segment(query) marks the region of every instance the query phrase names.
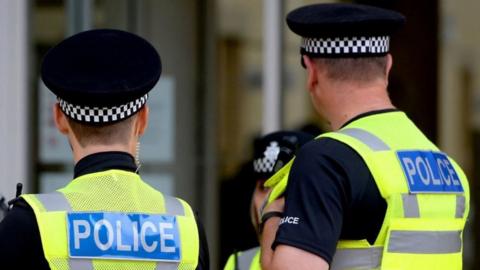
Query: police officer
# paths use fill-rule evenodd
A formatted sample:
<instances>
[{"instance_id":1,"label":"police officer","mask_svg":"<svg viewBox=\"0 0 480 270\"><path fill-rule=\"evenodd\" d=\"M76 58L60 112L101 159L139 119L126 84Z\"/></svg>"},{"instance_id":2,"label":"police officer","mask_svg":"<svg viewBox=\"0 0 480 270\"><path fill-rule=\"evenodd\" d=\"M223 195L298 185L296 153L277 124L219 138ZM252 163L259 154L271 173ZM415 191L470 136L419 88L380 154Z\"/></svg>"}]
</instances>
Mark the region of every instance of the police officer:
<instances>
[{"instance_id":1,"label":"police officer","mask_svg":"<svg viewBox=\"0 0 480 270\"><path fill-rule=\"evenodd\" d=\"M265 209L264 216L270 212L283 212L282 217L271 215L265 221L262 242L262 267L266 269L462 269L462 234L469 208L469 189L467 179L461 168L446 154L440 151L414 124L404 113L393 106L387 93L388 75L392 65L392 57L389 53L390 35L404 23L404 17L397 12L368 6L349 4L317 4L299 8L287 14L287 24L291 30L302 37L301 47L302 63L307 73L307 87L317 112L328 120L333 131L322 135L302 148L283 176L270 178L265 185L276 187L288 180L285 196L278 199L281 192L276 192Z\"/></svg>"},{"instance_id":2,"label":"police officer","mask_svg":"<svg viewBox=\"0 0 480 270\"><path fill-rule=\"evenodd\" d=\"M83 32L68 38L50 50L43 59L41 75L45 85L58 97L58 103L54 105L54 120L58 130L69 139L75 164L74 178L68 185L52 193L22 195L0 226L0 263L20 269L209 269L208 250L203 228L189 205L183 200L165 195L146 184L138 174L138 164L134 159L139 139L144 133L147 126L149 112L146 104L149 92L159 80L161 72L160 58L153 46L139 36L119 30L102 29Z\"/></svg>"},{"instance_id":3,"label":"police officer","mask_svg":"<svg viewBox=\"0 0 480 270\"><path fill-rule=\"evenodd\" d=\"M253 174L255 182L255 188L251 199L250 210L251 220L257 234L258 239L262 238L260 225L261 209L270 189L263 186L265 181L292 159L296 151L305 143L313 139L313 136L305 132L289 131L278 131L266 135L254 141L254 158L252 164ZM260 269L260 247L257 246L248 250L234 253L229 257L224 269L227 270L250 270ZM253 179L243 179L246 181Z\"/></svg>"}]
</instances>

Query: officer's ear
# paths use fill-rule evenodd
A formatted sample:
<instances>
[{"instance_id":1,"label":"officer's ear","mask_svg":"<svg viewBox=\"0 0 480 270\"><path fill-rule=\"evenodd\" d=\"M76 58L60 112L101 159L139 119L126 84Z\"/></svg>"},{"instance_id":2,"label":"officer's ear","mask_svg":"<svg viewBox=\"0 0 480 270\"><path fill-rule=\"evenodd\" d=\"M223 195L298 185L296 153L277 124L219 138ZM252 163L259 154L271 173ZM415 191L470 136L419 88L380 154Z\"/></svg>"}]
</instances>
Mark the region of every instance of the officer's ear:
<instances>
[{"instance_id":1,"label":"officer's ear","mask_svg":"<svg viewBox=\"0 0 480 270\"><path fill-rule=\"evenodd\" d=\"M65 115L61 110L58 102L53 107L53 116L55 124L57 128L62 134L66 135L69 133L69 129L68 120L67 120Z\"/></svg>"},{"instance_id":2,"label":"officer's ear","mask_svg":"<svg viewBox=\"0 0 480 270\"><path fill-rule=\"evenodd\" d=\"M306 55L303 55L303 62L305 66L307 73L307 89L311 92L313 92L318 82L317 72L318 70L317 66L311 58Z\"/></svg>"},{"instance_id":3,"label":"officer's ear","mask_svg":"<svg viewBox=\"0 0 480 270\"><path fill-rule=\"evenodd\" d=\"M145 132L148 126L149 113L149 109L148 105L144 105L138 112L137 114L137 118L135 122L135 135L139 136L138 137L143 135Z\"/></svg>"},{"instance_id":4,"label":"officer's ear","mask_svg":"<svg viewBox=\"0 0 480 270\"><path fill-rule=\"evenodd\" d=\"M385 69L386 67L385 73L387 81L388 81L389 74L391 69L393 65L393 59L391 55L392 54L388 54L384 57L386 57L386 62Z\"/></svg>"}]
</instances>

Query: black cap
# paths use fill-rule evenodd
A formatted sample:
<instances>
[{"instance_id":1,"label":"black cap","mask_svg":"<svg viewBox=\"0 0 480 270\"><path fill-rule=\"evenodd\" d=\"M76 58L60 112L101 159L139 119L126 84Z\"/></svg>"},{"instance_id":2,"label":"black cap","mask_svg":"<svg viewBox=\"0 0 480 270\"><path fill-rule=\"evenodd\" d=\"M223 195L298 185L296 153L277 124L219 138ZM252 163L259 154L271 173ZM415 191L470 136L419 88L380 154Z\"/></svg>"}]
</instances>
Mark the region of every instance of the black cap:
<instances>
[{"instance_id":1,"label":"black cap","mask_svg":"<svg viewBox=\"0 0 480 270\"><path fill-rule=\"evenodd\" d=\"M48 51L43 60L41 71L42 79L47 87L58 97L62 111L71 118L80 122L95 124L111 123L128 118L142 108L148 97L148 93L155 85L160 78L161 70L161 63L159 55L151 44L141 37L124 31L108 29L98 29L79 33L64 40Z\"/></svg>"},{"instance_id":2,"label":"black cap","mask_svg":"<svg viewBox=\"0 0 480 270\"><path fill-rule=\"evenodd\" d=\"M286 17L287 24L292 31L302 37L301 54L305 54L314 57L362 57L379 56L387 54L389 49L390 36L404 24L405 20L404 16L397 12L389 10L365 5L336 3L334 4L318 4L301 7L290 12Z\"/></svg>"},{"instance_id":3,"label":"black cap","mask_svg":"<svg viewBox=\"0 0 480 270\"><path fill-rule=\"evenodd\" d=\"M256 179L268 179L277 171L292 159L299 148L307 142L315 138L314 136L307 133L294 131L281 131L268 134L254 141L254 152L253 169Z\"/></svg>"}]
</instances>

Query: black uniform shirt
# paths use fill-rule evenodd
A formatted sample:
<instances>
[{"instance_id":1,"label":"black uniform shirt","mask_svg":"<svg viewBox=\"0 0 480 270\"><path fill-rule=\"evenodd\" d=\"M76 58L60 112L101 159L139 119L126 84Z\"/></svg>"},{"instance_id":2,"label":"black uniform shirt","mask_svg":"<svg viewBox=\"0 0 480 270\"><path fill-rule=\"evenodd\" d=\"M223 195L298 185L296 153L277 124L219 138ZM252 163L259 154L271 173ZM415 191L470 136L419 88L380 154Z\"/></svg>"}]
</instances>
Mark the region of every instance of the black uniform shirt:
<instances>
[{"instance_id":1,"label":"black uniform shirt","mask_svg":"<svg viewBox=\"0 0 480 270\"><path fill-rule=\"evenodd\" d=\"M320 256L330 264L335 253L338 240L356 240L367 239L372 245L375 240L383 222L387 205L385 200L381 196L377 186L367 166L359 154L349 146L339 141L329 138L321 138L310 142L303 146L298 152L291 169L285 197L285 206L284 215L272 247L282 244L298 248ZM378 113L394 111L390 109L362 114L349 121L349 123L359 118Z\"/></svg>"},{"instance_id":2,"label":"black uniform shirt","mask_svg":"<svg viewBox=\"0 0 480 270\"><path fill-rule=\"evenodd\" d=\"M46 270L50 269L47 261L44 256L43 248L41 244L40 235L33 209L22 199L17 201L12 209L0 224L0 263L4 265L11 265L11 268L20 269L31 269ZM87 174L112 169L117 169L135 172L136 168L133 157L127 153L121 152L104 152L90 155L82 159L75 165L74 178ZM200 245L199 261L196 269L209 269L209 258L208 247L205 234L204 229L196 215Z\"/></svg>"}]
</instances>

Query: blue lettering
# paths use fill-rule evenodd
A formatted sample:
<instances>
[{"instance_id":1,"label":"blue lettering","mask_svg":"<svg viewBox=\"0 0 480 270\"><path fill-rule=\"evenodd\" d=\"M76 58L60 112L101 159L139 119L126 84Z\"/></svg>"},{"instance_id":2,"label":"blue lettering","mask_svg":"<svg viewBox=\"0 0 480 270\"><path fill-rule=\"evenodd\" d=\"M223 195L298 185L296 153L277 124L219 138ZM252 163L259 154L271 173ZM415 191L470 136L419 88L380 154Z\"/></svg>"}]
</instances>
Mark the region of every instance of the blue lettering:
<instances>
[{"instance_id":1,"label":"blue lettering","mask_svg":"<svg viewBox=\"0 0 480 270\"><path fill-rule=\"evenodd\" d=\"M439 168L439 170L441 174L441 176L445 183L449 186L451 185L451 178L448 169L444 163L445 162L441 159L437 159L437 164Z\"/></svg>"},{"instance_id":2,"label":"blue lettering","mask_svg":"<svg viewBox=\"0 0 480 270\"><path fill-rule=\"evenodd\" d=\"M440 170L433 170L432 167L431 160L426 160L427 168L428 166L429 173L431 176L432 180L432 184L435 185L440 185L442 184L442 180L439 175L438 172ZM433 165L435 165L434 163Z\"/></svg>"},{"instance_id":3,"label":"blue lettering","mask_svg":"<svg viewBox=\"0 0 480 270\"><path fill-rule=\"evenodd\" d=\"M455 193L464 192L458 175L445 153L429 151L398 151L397 156L407 181L406 181L411 193Z\"/></svg>"},{"instance_id":4,"label":"blue lettering","mask_svg":"<svg viewBox=\"0 0 480 270\"><path fill-rule=\"evenodd\" d=\"M414 180L413 177L416 173L416 171L415 166L413 162L410 158L404 157L406 158L402 158L402 165L404 166L404 170L407 175L407 177L412 185L414 184Z\"/></svg>"},{"instance_id":5,"label":"blue lettering","mask_svg":"<svg viewBox=\"0 0 480 270\"><path fill-rule=\"evenodd\" d=\"M88 213L83 212L81 213L67 213L69 251L70 257L97 258L95 259L110 258L122 259L129 258L147 260L178 261L180 260L181 249L178 225L175 216L163 215L155 215L124 213L100 213L96 212Z\"/></svg>"},{"instance_id":6,"label":"blue lettering","mask_svg":"<svg viewBox=\"0 0 480 270\"><path fill-rule=\"evenodd\" d=\"M429 185L430 183L430 177L427 170L424 159L420 158L422 157L417 157L415 160L415 164L421 180L425 185Z\"/></svg>"}]
</instances>

